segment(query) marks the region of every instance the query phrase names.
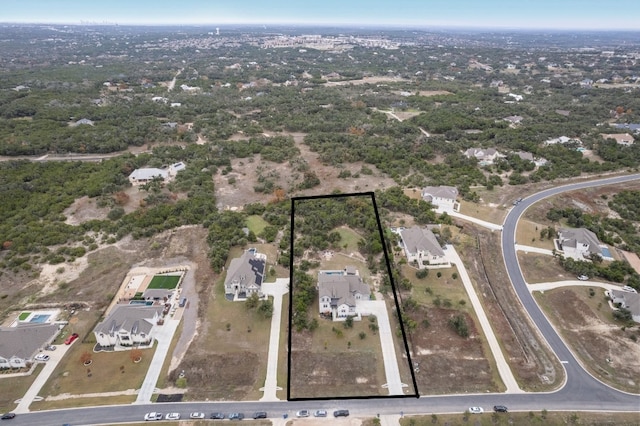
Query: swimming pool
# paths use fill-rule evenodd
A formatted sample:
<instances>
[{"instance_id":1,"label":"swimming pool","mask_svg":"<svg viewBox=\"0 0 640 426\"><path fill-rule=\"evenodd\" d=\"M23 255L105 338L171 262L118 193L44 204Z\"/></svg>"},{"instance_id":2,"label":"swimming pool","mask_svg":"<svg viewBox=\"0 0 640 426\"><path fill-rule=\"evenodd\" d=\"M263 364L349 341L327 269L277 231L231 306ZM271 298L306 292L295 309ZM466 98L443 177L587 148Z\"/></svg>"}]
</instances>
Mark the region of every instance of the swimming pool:
<instances>
[{"instance_id":1,"label":"swimming pool","mask_svg":"<svg viewBox=\"0 0 640 426\"><path fill-rule=\"evenodd\" d=\"M137 300L132 300L128 303L134 305L144 305L149 306L153 305L154 302L153 301Z\"/></svg>"},{"instance_id":2,"label":"swimming pool","mask_svg":"<svg viewBox=\"0 0 640 426\"><path fill-rule=\"evenodd\" d=\"M49 314L34 314L29 321L31 323L45 323L49 319L51 315Z\"/></svg>"},{"instance_id":3,"label":"swimming pool","mask_svg":"<svg viewBox=\"0 0 640 426\"><path fill-rule=\"evenodd\" d=\"M608 247L604 246L599 247L601 248L602 257L607 258L612 258L611 253Z\"/></svg>"}]
</instances>

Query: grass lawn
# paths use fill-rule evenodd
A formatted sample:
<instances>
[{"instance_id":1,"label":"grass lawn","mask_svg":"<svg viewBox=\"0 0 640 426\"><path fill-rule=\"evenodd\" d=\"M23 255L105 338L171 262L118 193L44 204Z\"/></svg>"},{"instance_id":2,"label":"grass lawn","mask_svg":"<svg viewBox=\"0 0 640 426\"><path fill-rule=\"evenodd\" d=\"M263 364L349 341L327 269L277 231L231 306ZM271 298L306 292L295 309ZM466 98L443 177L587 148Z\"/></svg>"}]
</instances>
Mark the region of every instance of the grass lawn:
<instances>
[{"instance_id":1,"label":"grass lawn","mask_svg":"<svg viewBox=\"0 0 640 426\"><path fill-rule=\"evenodd\" d=\"M482 415L468 415L465 421L465 414L442 414L431 416L406 416L400 420L400 426L425 426L450 424L451 425L462 425L466 424L480 426L521 425L525 426L533 425L557 426L570 424L632 426L638 424L638 413L608 413L586 412L554 412L530 411L528 412L493 413L486 412ZM486 411L491 407L485 407Z\"/></svg>"},{"instance_id":2,"label":"grass lawn","mask_svg":"<svg viewBox=\"0 0 640 426\"><path fill-rule=\"evenodd\" d=\"M525 219L521 219L518 224L516 232L516 240L518 244L531 246L551 250L553 250L554 246L552 239L548 239L540 240L540 231L548 226Z\"/></svg>"},{"instance_id":3,"label":"grass lawn","mask_svg":"<svg viewBox=\"0 0 640 426\"><path fill-rule=\"evenodd\" d=\"M104 405L130 404L136 401L137 395L119 395L107 397L102 396L98 397L74 398L52 401L45 401L45 400L34 402L30 405L30 409L34 411L70 408Z\"/></svg>"},{"instance_id":4,"label":"grass lawn","mask_svg":"<svg viewBox=\"0 0 640 426\"><path fill-rule=\"evenodd\" d=\"M16 408L17 404L13 402L22 397L33 383L44 367L44 363L38 363L38 364L32 374L28 376L15 377L11 378L4 378L0 380L0 386L2 390L0 393L0 413L9 412Z\"/></svg>"},{"instance_id":5,"label":"grass lawn","mask_svg":"<svg viewBox=\"0 0 640 426\"><path fill-rule=\"evenodd\" d=\"M335 230L341 235L340 245L344 250L347 253L358 251L358 243L362 238L360 235L351 229L346 227L340 227Z\"/></svg>"},{"instance_id":6,"label":"grass lawn","mask_svg":"<svg viewBox=\"0 0 640 426\"><path fill-rule=\"evenodd\" d=\"M246 224L250 231L252 231L255 235L259 235L263 231L265 227L269 225L261 216L255 215L251 215L246 219Z\"/></svg>"},{"instance_id":7,"label":"grass lawn","mask_svg":"<svg viewBox=\"0 0 640 426\"><path fill-rule=\"evenodd\" d=\"M518 251L517 254L519 263L523 273L526 283L534 283L551 282L575 279L574 275L568 272L560 265L558 260L548 255Z\"/></svg>"},{"instance_id":8,"label":"grass lawn","mask_svg":"<svg viewBox=\"0 0 640 426\"><path fill-rule=\"evenodd\" d=\"M23 321L27 318L28 318L31 313L32 312L21 312L18 318L19 321Z\"/></svg>"},{"instance_id":9,"label":"grass lawn","mask_svg":"<svg viewBox=\"0 0 640 426\"><path fill-rule=\"evenodd\" d=\"M174 289L177 285L180 279L180 276L172 275L155 275L152 279L147 288L150 289L168 289L166 290Z\"/></svg>"},{"instance_id":10,"label":"grass lawn","mask_svg":"<svg viewBox=\"0 0 640 426\"><path fill-rule=\"evenodd\" d=\"M411 295L419 304L427 306L433 306L437 304L436 300L439 299L442 306L449 307L454 305L459 309L466 312L472 311L471 305L461 279L459 277L455 279L452 278L453 274L457 274L457 267L429 270L428 277L420 279L415 276L416 269L408 265L402 265L401 269L402 275L411 281L413 285ZM438 271L442 274L440 278L437 277Z\"/></svg>"},{"instance_id":11,"label":"grass lawn","mask_svg":"<svg viewBox=\"0 0 640 426\"><path fill-rule=\"evenodd\" d=\"M485 221L497 224L502 224L507 213L506 209L488 205L483 203L475 203L462 200L460 203L460 213L466 215L478 218Z\"/></svg>"},{"instance_id":12,"label":"grass lawn","mask_svg":"<svg viewBox=\"0 0 640 426\"><path fill-rule=\"evenodd\" d=\"M67 393L74 395L80 395L91 393L122 391L130 389L139 389L143 381L156 349L142 349L142 361L136 364L130 358L130 351L92 353L94 344L77 341L69 351L63 360L59 363L41 392L41 396L56 395ZM92 363L88 366L83 365L80 358L85 351L91 354ZM103 399L105 405L111 402Z\"/></svg>"}]
</instances>

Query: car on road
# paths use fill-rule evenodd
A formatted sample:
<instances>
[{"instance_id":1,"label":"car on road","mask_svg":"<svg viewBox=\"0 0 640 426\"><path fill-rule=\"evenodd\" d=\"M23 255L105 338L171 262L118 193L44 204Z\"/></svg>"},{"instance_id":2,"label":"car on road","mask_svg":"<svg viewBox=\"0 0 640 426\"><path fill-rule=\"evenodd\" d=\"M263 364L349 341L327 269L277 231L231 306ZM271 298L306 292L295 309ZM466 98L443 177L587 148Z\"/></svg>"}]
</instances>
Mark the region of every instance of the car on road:
<instances>
[{"instance_id":1,"label":"car on road","mask_svg":"<svg viewBox=\"0 0 640 426\"><path fill-rule=\"evenodd\" d=\"M165 417L165 420L180 420L180 416L181 417L179 413L174 412L172 413L167 413Z\"/></svg>"},{"instance_id":2,"label":"car on road","mask_svg":"<svg viewBox=\"0 0 640 426\"><path fill-rule=\"evenodd\" d=\"M267 417L267 413L263 411L259 411L261 412L255 412L253 415L253 419L266 419Z\"/></svg>"},{"instance_id":3,"label":"car on road","mask_svg":"<svg viewBox=\"0 0 640 426\"><path fill-rule=\"evenodd\" d=\"M49 355L43 354L39 354L34 357L34 359L37 361L47 361L50 359Z\"/></svg>"},{"instance_id":4,"label":"car on road","mask_svg":"<svg viewBox=\"0 0 640 426\"><path fill-rule=\"evenodd\" d=\"M212 412L209 418L212 419L221 420L225 418L225 416L223 413L215 412L213 414Z\"/></svg>"},{"instance_id":5,"label":"car on road","mask_svg":"<svg viewBox=\"0 0 640 426\"><path fill-rule=\"evenodd\" d=\"M79 336L77 333L73 333L64 341L65 345L69 345L73 343Z\"/></svg>"},{"instance_id":6,"label":"car on road","mask_svg":"<svg viewBox=\"0 0 640 426\"><path fill-rule=\"evenodd\" d=\"M493 408L495 412L501 412L505 413L508 412L508 408L506 406L502 405L495 405Z\"/></svg>"},{"instance_id":7,"label":"car on road","mask_svg":"<svg viewBox=\"0 0 640 426\"><path fill-rule=\"evenodd\" d=\"M163 418L163 414L161 413L155 412L145 413L144 420L147 421L153 421L162 420Z\"/></svg>"},{"instance_id":8,"label":"car on road","mask_svg":"<svg viewBox=\"0 0 640 426\"><path fill-rule=\"evenodd\" d=\"M243 413L230 413L228 418L230 419L228 420L241 420L245 417Z\"/></svg>"},{"instance_id":9,"label":"car on road","mask_svg":"<svg viewBox=\"0 0 640 426\"><path fill-rule=\"evenodd\" d=\"M468 411L473 414L482 414L484 411L482 407L472 406L473 407L469 407Z\"/></svg>"},{"instance_id":10,"label":"car on road","mask_svg":"<svg viewBox=\"0 0 640 426\"><path fill-rule=\"evenodd\" d=\"M349 415L349 411L344 409L340 409L333 412L334 417L348 417Z\"/></svg>"},{"instance_id":11,"label":"car on road","mask_svg":"<svg viewBox=\"0 0 640 426\"><path fill-rule=\"evenodd\" d=\"M8 412L10 413L6 413L1 416L0 419L4 420L8 420L13 419L17 416L16 415L15 413Z\"/></svg>"},{"instance_id":12,"label":"car on road","mask_svg":"<svg viewBox=\"0 0 640 426\"><path fill-rule=\"evenodd\" d=\"M583 274L584 275L581 275L577 276L577 279L581 281L585 281L590 279L589 278L588 276Z\"/></svg>"},{"instance_id":13,"label":"car on road","mask_svg":"<svg viewBox=\"0 0 640 426\"><path fill-rule=\"evenodd\" d=\"M298 412L297 410L296 416L300 418L305 417L309 417L310 414L308 410L299 410Z\"/></svg>"},{"instance_id":14,"label":"car on road","mask_svg":"<svg viewBox=\"0 0 640 426\"><path fill-rule=\"evenodd\" d=\"M200 412L192 412L194 413L190 413L189 418L192 419L203 419L205 418L205 414Z\"/></svg>"},{"instance_id":15,"label":"car on road","mask_svg":"<svg viewBox=\"0 0 640 426\"><path fill-rule=\"evenodd\" d=\"M314 417L327 417L327 411L325 410L316 410L314 413Z\"/></svg>"}]
</instances>

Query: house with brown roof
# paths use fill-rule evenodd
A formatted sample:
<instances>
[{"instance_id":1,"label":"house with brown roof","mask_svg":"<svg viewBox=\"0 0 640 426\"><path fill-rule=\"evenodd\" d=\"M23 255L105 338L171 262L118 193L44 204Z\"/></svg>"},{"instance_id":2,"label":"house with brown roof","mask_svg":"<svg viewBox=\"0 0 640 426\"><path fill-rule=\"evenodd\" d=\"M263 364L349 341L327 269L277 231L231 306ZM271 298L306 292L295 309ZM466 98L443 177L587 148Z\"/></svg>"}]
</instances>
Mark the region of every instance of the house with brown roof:
<instances>
[{"instance_id":1,"label":"house with brown roof","mask_svg":"<svg viewBox=\"0 0 640 426\"><path fill-rule=\"evenodd\" d=\"M458 192L457 188L450 186L427 186L422 189L421 195L424 200L436 206L438 210L447 211L459 211L460 207L460 204L457 200Z\"/></svg>"},{"instance_id":2,"label":"house with brown roof","mask_svg":"<svg viewBox=\"0 0 640 426\"><path fill-rule=\"evenodd\" d=\"M15 368L21 368L26 367L33 357L42 349L51 343L55 338L59 331L58 325L47 323L36 324L34 323L19 323L14 327L0 327L0 369Z\"/></svg>"},{"instance_id":3,"label":"house with brown roof","mask_svg":"<svg viewBox=\"0 0 640 426\"><path fill-rule=\"evenodd\" d=\"M432 231L418 226L405 229L400 229L396 232L401 236L401 244L404 250L408 262L415 265L421 269L427 268L429 266L450 266L443 249Z\"/></svg>"},{"instance_id":4,"label":"house with brown roof","mask_svg":"<svg viewBox=\"0 0 640 426\"><path fill-rule=\"evenodd\" d=\"M343 320L350 316L360 320L361 316L357 309L356 302L359 300L368 300L370 296L370 290L369 285L364 282L360 276L358 271L354 266L349 266L342 270L321 270L318 274L318 282L317 286L319 298L319 314L330 315L334 321Z\"/></svg>"},{"instance_id":5,"label":"house with brown roof","mask_svg":"<svg viewBox=\"0 0 640 426\"><path fill-rule=\"evenodd\" d=\"M261 289L266 265L266 255L259 253L254 249L250 249L245 251L241 257L233 259L228 268L224 284L225 288L225 297L229 300L245 300L255 292L261 298L264 296Z\"/></svg>"}]
</instances>

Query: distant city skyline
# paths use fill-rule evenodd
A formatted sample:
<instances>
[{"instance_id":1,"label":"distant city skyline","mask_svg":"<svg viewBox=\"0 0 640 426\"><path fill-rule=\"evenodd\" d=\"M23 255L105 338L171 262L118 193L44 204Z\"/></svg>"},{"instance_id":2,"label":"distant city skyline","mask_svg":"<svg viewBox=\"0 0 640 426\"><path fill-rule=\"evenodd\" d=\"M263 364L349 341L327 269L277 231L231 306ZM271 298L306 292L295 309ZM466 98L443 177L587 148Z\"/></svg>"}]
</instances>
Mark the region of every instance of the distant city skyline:
<instances>
[{"instance_id":1,"label":"distant city skyline","mask_svg":"<svg viewBox=\"0 0 640 426\"><path fill-rule=\"evenodd\" d=\"M64 24L103 23L125 25L204 25L221 26L235 24L273 25L284 24L288 25L383 26L421 28L464 27L475 28L584 30L640 30L640 0L619 0L615 2L603 2L599 0L368 0L297 0L185 0L165 3L154 0L2 0L0 23L37 23Z\"/></svg>"}]
</instances>

